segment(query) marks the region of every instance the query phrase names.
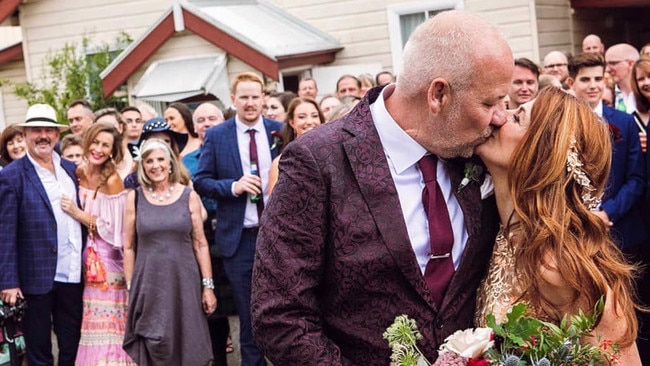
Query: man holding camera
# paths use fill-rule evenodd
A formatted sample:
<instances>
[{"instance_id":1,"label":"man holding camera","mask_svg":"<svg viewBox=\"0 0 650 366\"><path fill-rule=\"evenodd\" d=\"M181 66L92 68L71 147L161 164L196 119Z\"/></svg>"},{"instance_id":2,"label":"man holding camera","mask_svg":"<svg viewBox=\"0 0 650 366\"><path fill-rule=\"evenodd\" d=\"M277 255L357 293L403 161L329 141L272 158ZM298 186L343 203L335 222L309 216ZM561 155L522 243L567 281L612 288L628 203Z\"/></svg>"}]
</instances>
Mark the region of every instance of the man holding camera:
<instances>
[{"instance_id":1,"label":"man holding camera","mask_svg":"<svg viewBox=\"0 0 650 366\"><path fill-rule=\"evenodd\" d=\"M24 157L13 162L0 172L0 269L0 300L13 306L19 297L25 297L27 308L22 325L27 347L27 358L30 366L53 365L51 337L52 326L57 336L60 366L74 365L80 334L82 311L82 296L83 286L81 282L83 230L79 223L63 211L62 197L77 197L77 181L74 173L75 164L62 159L54 150L60 133L69 127L58 123L55 109L48 105L35 103L28 110L25 122L16 126L23 128L28 151Z\"/></svg>"}]
</instances>

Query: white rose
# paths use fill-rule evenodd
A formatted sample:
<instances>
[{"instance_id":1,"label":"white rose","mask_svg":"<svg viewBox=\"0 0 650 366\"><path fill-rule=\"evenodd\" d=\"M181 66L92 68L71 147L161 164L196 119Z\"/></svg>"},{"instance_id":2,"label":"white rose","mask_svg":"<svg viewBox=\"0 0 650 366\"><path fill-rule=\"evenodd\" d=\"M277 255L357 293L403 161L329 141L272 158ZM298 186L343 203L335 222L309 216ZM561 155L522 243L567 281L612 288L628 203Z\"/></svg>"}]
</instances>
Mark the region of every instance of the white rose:
<instances>
[{"instance_id":1,"label":"white rose","mask_svg":"<svg viewBox=\"0 0 650 366\"><path fill-rule=\"evenodd\" d=\"M494 342L491 338L493 332L491 328L478 328L474 329L459 330L445 339L445 343L440 347L440 352L446 352L450 351L458 354L463 357L475 359L482 355L485 351L493 346Z\"/></svg>"}]
</instances>

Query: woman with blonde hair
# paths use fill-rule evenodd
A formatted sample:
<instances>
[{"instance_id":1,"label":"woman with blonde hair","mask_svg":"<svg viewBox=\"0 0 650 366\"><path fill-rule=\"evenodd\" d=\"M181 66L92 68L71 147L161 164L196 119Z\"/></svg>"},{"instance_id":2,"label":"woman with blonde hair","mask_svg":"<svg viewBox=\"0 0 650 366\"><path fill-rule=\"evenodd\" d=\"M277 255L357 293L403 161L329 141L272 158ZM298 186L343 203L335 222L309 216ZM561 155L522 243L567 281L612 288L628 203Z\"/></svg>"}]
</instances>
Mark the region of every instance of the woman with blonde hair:
<instances>
[{"instance_id":1,"label":"woman with blonde hair","mask_svg":"<svg viewBox=\"0 0 650 366\"><path fill-rule=\"evenodd\" d=\"M123 242L123 215L126 192L117 171L117 167L122 160L123 154L121 135L110 122L97 122L86 131L82 146L85 164L77 168L76 173L79 180L79 197L82 207L77 207L75 197L63 197L61 209L87 227L88 235L84 252L84 276L83 309L81 336L75 365L136 365L121 348L124 334L127 310L127 295L123 266L122 248Z\"/></svg>"},{"instance_id":2,"label":"woman with blonde hair","mask_svg":"<svg viewBox=\"0 0 650 366\"><path fill-rule=\"evenodd\" d=\"M609 174L611 155L611 139L607 124L602 122L586 103L555 88L545 88L534 101L525 104L476 151L486 165L494 181L495 193L502 227L497 238L489 269L478 291L476 322L484 327L486 314L493 313L499 321L516 302L526 302L531 315L558 324L564 316L577 314L581 310L589 314L602 296L605 300L604 310L593 333L598 337L585 340L597 344L601 338L618 342L621 350L620 363L626 365L641 365L635 341L637 330L633 279L634 267L627 263L617 246L613 243L603 222L593 211L598 208Z\"/></svg>"}]
</instances>

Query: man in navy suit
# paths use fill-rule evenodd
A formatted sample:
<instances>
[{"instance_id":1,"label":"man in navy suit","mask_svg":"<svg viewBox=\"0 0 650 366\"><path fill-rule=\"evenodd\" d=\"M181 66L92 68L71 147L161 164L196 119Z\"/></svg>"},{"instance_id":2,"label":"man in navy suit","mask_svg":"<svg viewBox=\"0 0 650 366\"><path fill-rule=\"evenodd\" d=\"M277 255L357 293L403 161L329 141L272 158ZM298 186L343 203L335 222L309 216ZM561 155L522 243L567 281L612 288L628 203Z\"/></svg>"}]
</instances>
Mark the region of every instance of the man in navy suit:
<instances>
[{"instance_id":1,"label":"man in navy suit","mask_svg":"<svg viewBox=\"0 0 650 366\"><path fill-rule=\"evenodd\" d=\"M642 245L648 236L640 214L639 207L644 190L645 182L645 170L643 157L641 153L637 129L631 115L616 110L603 104L601 99L605 84L604 78L605 64L604 58L599 54L589 54L583 53L574 57L569 67L570 75L569 84L575 93L576 97L587 101L597 114L603 118L609 125L613 144L612 165L607 187L600 209L596 214L608 225L612 227L612 235L623 251L633 261L637 260Z\"/></svg>"},{"instance_id":2,"label":"man in navy suit","mask_svg":"<svg viewBox=\"0 0 650 366\"><path fill-rule=\"evenodd\" d=\"M50 105L36 104L28 109L26 121L18 126L23 128L28 150L24 157L13 162L0 172L0 295L3 302L15 304L17 297L24 297L28 306L23 321L23 329L27 346L28 364L37 366L54 364L51 343L52 325L57 336L59 351L58 366L74 365L80 334L82 311L82 284L81 279L83 236L81 225L64 212L61 201L63 197L77 197L77 183L74 163L61 159L54 149L60 133L69 127L57 123L55 110Z\"/></svg>"},{"instance_id":3,"label":"man in navy suit","mask_svg":"<svg viewBox=\"0 0 650 366\"><path fill-rule=\"evenodd\" d=\"M236 110L236 116L207 130L199 162L199 167L194 179L194 188L203 197L212 198L218 200L215 236L215 246L218 252L224 259L224 267L231 284L240 320L240 338L242 365L265 365L265 360L252 335L250 304L252 271L259 221L264 204L268 199L268 175L272 161L278 153L272 134L281 130L284 124L263 118L261 114L262 109L264 84L261 78L253 73L242 73L236 77L232 87L232 102Z\"/></svg>"}]
</instances>

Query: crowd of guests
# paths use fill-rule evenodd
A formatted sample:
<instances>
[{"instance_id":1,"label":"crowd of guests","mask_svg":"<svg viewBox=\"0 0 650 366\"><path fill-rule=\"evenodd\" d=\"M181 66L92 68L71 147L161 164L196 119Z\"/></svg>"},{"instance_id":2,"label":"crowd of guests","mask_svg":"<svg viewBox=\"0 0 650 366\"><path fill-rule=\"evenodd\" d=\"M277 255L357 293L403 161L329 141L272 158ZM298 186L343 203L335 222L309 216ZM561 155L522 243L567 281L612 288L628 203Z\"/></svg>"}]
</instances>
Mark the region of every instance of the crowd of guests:
<instances>
[{"instance_id":1,"label":"crowd of guests","mask_svg":"<svg viewBox=\"0 0 650 366\"><path fill-rule=\"evenodd\" d=\"M87 100L74 100L66 110L68 125L59 123L54 108L41 103L29 107L25 121L7 126L0 135L0 188L3 198L0 263L4 268L0 281L3 302L14 303L19 296L26 299L29 307L22 326L28 346L27 360L32 365L53 364L50 336L52 329L58 338L59 365L140 365L181 364L186 365L227 364L226 354L233 351L227 316L239 312L243 364L264 363L250 330L250 275L254 250L248 250L248 262L241 262L242 253L230 253L222 238L231 235L219 232L232 214L229 199L246 206L249 194L260 194L267 201L279 174L279 151L293 140L324 123L347 113L376 82L391 83L394 77L386 71L375 77L345 75L340 79L335 92L316 101L318 91L315 79L302 79L297 95L291 92L265 93L264 81L251 72L239 75L233 86L233 107L222 111L215 103L203 102L192 111L184 102L171 103L160 116L147 104L93 111ZM208 138L215 125L249 125L263 119L256 141L261 148L258 156L247 149L232 177L251 179L242 190L226 187L225 198L205 189L206 182L222 180L223 171L205 172L220 165L209 161L216 137ZM258 217L248 220L241 216L238 231L247 235L249 246L254 247ZM229 134L235 152L248 144ZM223 301L218 312L215 291ZM22 232L41 225L40 232ZM224 123L224 112L231 115L229 123ZM54 228L55 236L46 229Z\"/></svg>"},{"instance_id":2,"label":"crowd of guests","mask_svg":"<svg viewBox=\"0 0 650 366\"><path fill-rule=\"evenodd\" d=\"M393 128L380 125L372 153L341 143L356 160L375 153L400 155L394 148L403 134L425 128L425 134L415 133L411 151L429 158L433 152L441 158L405 167L420 175L434 174L442 160L471 155L476 145L454 146L456 135L445 136L430 126L407 129L395 122L415 111L437 115L454 98L442 80L429 100L408 110L418 85L419 49L435 48L421 39L407 53L414 61L397 82L391 72L340 76L334 92L320 97L316 79L303 78L296 92L266 92L264 81L254 73L237 74L231 88L232 106L224 111L208 101L192 109L182 102L170 103L160 117L147 105L93 110L85 99L72 102L67 109L68 124L60 124L51 105L30 105L25 121L5 127L0 137L0 220L0 300L12 304L21 296L29 304L23 323L29 365L53 365L51 331L57 335L60 365L226 365L229 348L228 297L239 316L241 360L244 365L265 365L268 354L285 361L305 354L276 351L291 327L313 325L295 313L314 311L320 303L305 304L297 295L314 291L297 283L281 283L295 269L307 278L317 272L332 274L328 260L348 260L340 253L350 240L363 242L376 236L366 227L338 238L344 241L329 253L294 244L315 234L306 230L312 221L332 219L329 230L341 224L346 202L356 207L364 194L346 186L351 180L353 162L327 147L336 139L344 140L337 126L323 129L329 140L302 137L341 117L349 132L366 137L365 123L393 121ZM625 349L624 360L637 357L634 345L636 324L631 283L634 263L648 264L650 205L646 130L650 114L650 45L639 51L626 43L605 48L596 34L585 37L582 54L547 53L541 67L526 58L515 59L513 68L495 66L510 56L503 40L489 33L503 47L493 66L500 71L483 84L495 87L505 79L507 98L490 103L490 134L514 143L505 147L489 140L476 151L495 178L497 215L514 244L508 258L492 257L492 262L520 258L531 272L540 256L526 256L520 252L546 253L538 234L563 239L559 232L539 233L540 220L557 221L552 207L525 207L523 197L542 204L546 198L527 197L527 179L541 150L551 162L568 151L580 151L582 162L572 167L574 174L592 180L578 180L561 169L539 170L539 182L555 171L558 175L549 186L573 220L567 225L575 236L560 249L579 254L583 234L594 235L594 257L575 262L593 269L589 274L552 261L561 274L572 273L568 291L562 279L531 273L511 281L533 287L544 297L544 284L557 282L569 295L556 301L563 302L585 278L596 284L577 293L582 305L592 306L601 294L613 293L621 311L602 321L605 327L623 320L627 325L618 334ZM550 302L530 300L555 322L566 309ZM427 301L442 307L448 281L440 288L428 283ZM640 350L648 350L648 318L641 312ZM395 180L399 191L388 191L399 207L410 182ZM647 273L636 283L643 303L650 304ZM310 206L324 181L332 201ZM305 266L290 267L276 250L292 252ZM429 243L436 228L420 227L423 235L411 238L411 229L404 237ZM536 149L517 149L513 159L504 161L503 148L511 153L523 141ZM444 264L453 273L461 261L457 253ZM478 310L492 312L513 305L505 301ZM545 149L533 136L550 139L554 148ZM342 350L362 359L362 347ZM478 297L493 291L484 279ZM481 277L472 275L467 284L475 290ZM566 127L574 138L549 132ZM468 234L454 237L449 221L450 246ZM429 268L424 258L420 264L426 282ZM464 202L453 202L456 212L466 211ZM340 328L340 332L355 338L357 330ZM296 215L304 215L305 227L297 227ZM343 325L330 314L332 330ZM338 305L334 294L321 304ZM590 144L606 135L612 143ZM495 239L488 227L481 241ZM503 108L514 110L507 121L502 116ZM360 213L360 225L373 226ZM374 334L363 347L374 348ZM509 170L511 163L520 168L518 175ZM424 316L434 330L437 320ZM454 123L460 114L444 115ZM580 193L574 196L555 183ZM597 130L602 118L609 128ZM441 137L434 144L423 136ZM543 210L548 217L536 217L536 210ZM531 106L538 94L543 103ZM391 161L388 176L398 167ZM350 228L344 223L339 230L345 234ZM314 341L327 344L327 335ZM261 215L270 204L272 214Z\"/></svg>"}]
</instances>

